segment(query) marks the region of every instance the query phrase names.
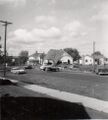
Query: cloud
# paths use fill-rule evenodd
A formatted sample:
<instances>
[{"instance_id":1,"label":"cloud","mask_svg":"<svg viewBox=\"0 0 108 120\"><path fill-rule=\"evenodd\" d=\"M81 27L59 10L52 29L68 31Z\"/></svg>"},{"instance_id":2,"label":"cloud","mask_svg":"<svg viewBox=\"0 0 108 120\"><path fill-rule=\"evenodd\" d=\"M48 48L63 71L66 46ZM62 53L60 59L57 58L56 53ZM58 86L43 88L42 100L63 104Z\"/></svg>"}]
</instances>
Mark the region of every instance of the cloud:
<instances>
[{"instance_id":1,"label":"cloud","mask_svg":"<svg viewBox=\"0 0 108 120\"><path fill-rule=\"evenodd\" d=\"M12 42L18 43L23 44L21 43L29 44L27 43L31 44L35 42L35 43L38 42L43 42L43 40L53 39L57 39L61 37L62 35L60 29L59 29L55 27L52 27L48 29L42 29L36 28L30 31L28 31L25 29L19 29L15 30L12 34L11 32L9 36Z\"/></svg>"},{"instance_id":2,"label":"cloud","mask_svg":"<svg viewBox=\"0 0 108 120\"><path fill-rule=\"evenodd\" d=\"M99 20L106 21L108 20L108 12L107 14L105 13L99 13L97 14L93 16L92 16L91 20L95 21Z\"/></svg>"},{"instance_id":3,"label":"cloud","mask_svg":"<svg viewBox=\"0 0 108 120\"><path fill-rule=\"evenodd\" d=\"M36 22L41 24L42 23L46 24L49 23L47 24L56 23L57 20L55 16L49 16L51 15L45 16L46 15L42 15L40 16L36 16L35 18Z\"/></svg>"},{"instance_id":4,"label":"cloud","mask_svg":"<svg viewBox=\"0 0 108 120\"><path fill-rule=\"evenodd\" d=\"M17 54L21 49L24 50L26 48L30 49L28 50L32 49L32 50L37 48L38 49L43 48L44 46L46 47L50 42L51 44L55 41L58 41L58 39L61 39L62 35L62 34L59 28L53 27L52 27L48 29L42 29L36 28L30 31L29 31L25 29L18 29L13 32L9 33L8 37L9 39L8 38L8 43L7 43L11 51L14 49L14 52L15 50Z\"/></svg>"},{"instance_id":5,"label":"cloud","mask_svg":"<svg viewBox=\"0 0 108 120\"><path fill-rule=\"evenodd\" d=\"M80 28L78 27L81 27L81 23L78 21L74 21L70 23L69 23L64 26L64 29L68 31L76 31Z\"/></svg>"},{"instance_id":6,"label":"cloud","mask_svg":"<svg viewBox=\"0 0 108 120\"><path fill-rule=\"evenodd\" d=\"M68 35L66 36L75 37L79 37L85 34L83 34L84 32L82 30L83 26L79 21L75 20L71 22L66 24L64 27L64 34Z\"/></svg>"},{"instance_id":7,"label":"cloud","mask_svg":"<svg viewBox=\"0 0 108 120\"><path fill-rule=\"evenodd\" d=\"M52 3L55 4L56 2L56 0L52 0Z\"/></svg>"},{"instance_id":8,"label":"cloud","mask_svg":"<svg viewBox=\"0 0 108 120\"><path fill-rule=\"evenodd\" d=\"M26 4L26 0L0 0L0 4L2 5L3 4L10 4L14 6L25 5Z\"/></svg>"},{"instance_id":9,"label":"cloud","mask_svg":"<svg viewBox=\"0 0 108 120\"><path fill-rule=\"evenodd\" d=\"M106 3L101 4L97 13L98 14L93 15L91 18L91 20L97 21L96 20L108 21L108 1L104 2Z\"/></svg>"},{"instance_id":10,"label":"cloud","mask_svg":"<svg viewBox=\"0 0 108 120\"><path fill-rule=\"evenodd\" d=\"M52 39L56 38L60 38L61 37L61 33L60 29L59 29L55 27L52 27L48 29L34 29L32 32L34 35L40 38L45 39L51 39L52 37Z\"/></svg>"}]
</instances>

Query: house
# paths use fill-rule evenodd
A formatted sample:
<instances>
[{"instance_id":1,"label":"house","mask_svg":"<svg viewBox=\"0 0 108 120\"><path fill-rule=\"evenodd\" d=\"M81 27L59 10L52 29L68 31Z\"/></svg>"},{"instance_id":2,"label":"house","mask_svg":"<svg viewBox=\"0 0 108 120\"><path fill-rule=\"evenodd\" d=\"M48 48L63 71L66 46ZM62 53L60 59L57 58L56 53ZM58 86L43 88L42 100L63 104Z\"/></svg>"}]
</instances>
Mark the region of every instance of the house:
<instances>
[{"instance_id":1,"label":"house","mask_svg":"<svg viewBox=\"0 0 108 120\"><path fill-rule=\"evenodd\" d=\"M95 59L94 60L96 65L104 65L105 61L105 57L101 54L95 54L91 56Z\"/></svg>"},{"instance_id":2,"label":"house","mask_svg":"<svg viewBox=\"0 0 108 120\"><path fill-rule=\"evenodd\" d=\"M108 58L104 58L104 64L107 64L108 66Z\"/></svg>"},{"instance_id":3,"label":"house","mask_svg":"<svg viewBox=\"0 0 108 120\"><path fill-rule=\"evenodd\" d=\"M92 65L93 63L93 57L92 57L89 55L83 55L79 61L79 64L86 65Z\"/></svg>"},{"instance_id":4,"label":"house","mask_svg":"<svg viewBox=\"0 0 108 120\"><path fill-rule=\"evenodd\" d=\"M43 61L45 54L43 53L38 53L37 50L34 54L30 55L28 59L27 64L31 65L42 64L43 62Z\"/></svg>"},{"instance_id":5,"label":"house","mask_svg":"<svg viewBox=\"0 0 108 120\"><path fill-rule=\"evenodd\" d=\"M58 62L70 64L73 64L73 59L68 53L61 49L62 50L58 50L52 49L50 50L49 50L44 60L45 61L49 60L54 62L53 63L53 64L57 64Z\"/></svg>"},{"instance_id":6,"label":"house","mask_svg":"<svg viewBox=\"0 0 108 120\"><path fill-rule=\"evenodd\" d=\"M79 61L79 64L86 65L93 65L93 64L97 65L101 65L108 64L108 58L106 58L102 55L94 55L96 56L90 55L92 56L88 55L83 55ZM93 60L93 59L94 59L95 60ZM94 64L93 62L94 61Z\"/></svg>"}]
</instances>

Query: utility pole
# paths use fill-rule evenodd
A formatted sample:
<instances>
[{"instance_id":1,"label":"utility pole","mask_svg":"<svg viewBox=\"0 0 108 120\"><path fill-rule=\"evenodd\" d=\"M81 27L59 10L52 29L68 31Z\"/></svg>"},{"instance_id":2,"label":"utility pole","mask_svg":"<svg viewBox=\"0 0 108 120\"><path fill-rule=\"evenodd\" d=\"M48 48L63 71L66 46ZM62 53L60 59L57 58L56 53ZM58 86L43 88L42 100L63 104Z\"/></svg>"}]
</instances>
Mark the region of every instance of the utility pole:
<instances>
[{"instance_id":1,"label":"utility pole","mask_svg":"<svg viewBox=\"0 0 108 120\"><path fill-rule=\"evenodd\" d=\"M2 46L1 43L1 35L0 37L0 50Z\"/></svg>"},{"instance_id":2,"label":"utility pole","mask_svg":"<svg viewBox=\"0 0 108 120\"><path fill-rule=\"evenodd\" d=\"M95 49L95 42L93 40L93 69L95 73L95 55L94 57Z\"/></svg>"},{"instance_id":3,"label":"utility pole","mask_svg":"<svg viewBox=\"0 0 108 120\"><path fill-rule=\"evenodd\" d=\"M13 24L11 22L0 20L1 24L2 22L4 27L5 27L5 31L4 42L4 78L6 75L6 45L7 33L7 27L9 24Z\"/></svg>"}]
</instances>

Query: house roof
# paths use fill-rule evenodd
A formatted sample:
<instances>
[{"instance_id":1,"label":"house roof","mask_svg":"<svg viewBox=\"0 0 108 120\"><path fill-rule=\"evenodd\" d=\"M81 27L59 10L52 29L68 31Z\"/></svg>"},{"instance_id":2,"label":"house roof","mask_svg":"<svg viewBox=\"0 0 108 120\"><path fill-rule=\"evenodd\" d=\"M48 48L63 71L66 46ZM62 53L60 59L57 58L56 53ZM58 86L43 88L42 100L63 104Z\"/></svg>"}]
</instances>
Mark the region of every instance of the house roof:
<instances>
[{"instance_id":1,"label":"house roof","mask_svg":"<svg viewBox=\"0 0 108 120\"><path fill-rule=\"evenodd\" d=\"M59 50L52 49L50 50L49 50L45 58L45 60L53 60L56 64L58 61L59 60L65 55L67 55L71 57L68 53L61 49Z\"/></svg>"}]
</instances>

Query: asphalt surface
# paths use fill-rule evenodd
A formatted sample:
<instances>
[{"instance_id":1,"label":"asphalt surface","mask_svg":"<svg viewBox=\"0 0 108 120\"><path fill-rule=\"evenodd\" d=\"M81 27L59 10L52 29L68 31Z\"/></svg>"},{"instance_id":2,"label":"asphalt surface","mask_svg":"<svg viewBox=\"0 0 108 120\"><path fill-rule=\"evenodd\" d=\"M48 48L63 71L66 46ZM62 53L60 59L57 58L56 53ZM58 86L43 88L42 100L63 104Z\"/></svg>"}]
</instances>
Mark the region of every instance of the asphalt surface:
<instances>
[{"instance_id":1,"label":"asphalt surface","mask_svg":"<svg viewBox=\"0 0 108 120\"><path fill-rule=\"evenodd\" d=\"M108 101L108 76L99 76L95 74L91 73L86 73L78 72L80 73L74 72L44 72L39 70L33 69L27 71L27 74L18 75L10 73L7 74L7 76L13 79L16 79L20 81L25 83L41 85L47 87L56 89L73 93L77 93L78 94L95 98L103 100Z\"/></svg>"}]
</instances>

